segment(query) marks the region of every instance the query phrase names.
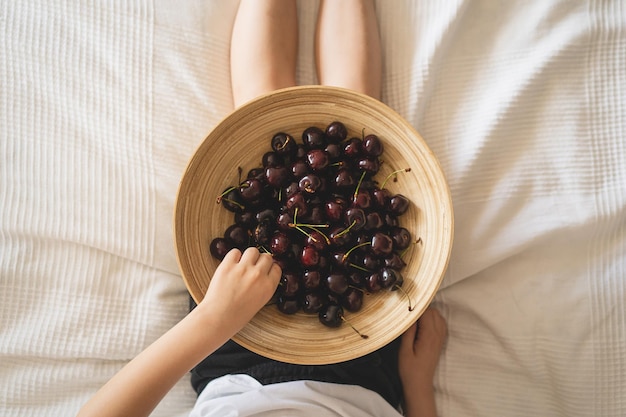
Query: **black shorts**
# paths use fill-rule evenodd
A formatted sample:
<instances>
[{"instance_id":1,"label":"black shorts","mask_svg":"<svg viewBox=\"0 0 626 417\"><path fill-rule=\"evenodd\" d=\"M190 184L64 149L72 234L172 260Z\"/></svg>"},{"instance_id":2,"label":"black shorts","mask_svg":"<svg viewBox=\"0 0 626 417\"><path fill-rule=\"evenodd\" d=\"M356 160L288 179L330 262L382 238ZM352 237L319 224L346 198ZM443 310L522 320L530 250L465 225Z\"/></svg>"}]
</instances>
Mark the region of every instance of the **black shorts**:
<instances>
[{"instance_id":1,"label":"black shorts","mask_svg":"<svg viewBox=\"0 0 626 417\"><path fill-rule=\"evenodd\" d=\"M398 372L398 365L397 356L399 344L399 338L377 351L356 359L335 364L325 365L299 365L286 363L270 359L249 351L231 340L201 362L191 371L191 383L198 395L206 386L212 380L228 374L247 374L254 378L264 385L299 380L308 380L361 386L376 392L380 395L396 409L402 402L402 387ZM192 300L191 308L196 307Z\"/></svg>"}]
</instances>

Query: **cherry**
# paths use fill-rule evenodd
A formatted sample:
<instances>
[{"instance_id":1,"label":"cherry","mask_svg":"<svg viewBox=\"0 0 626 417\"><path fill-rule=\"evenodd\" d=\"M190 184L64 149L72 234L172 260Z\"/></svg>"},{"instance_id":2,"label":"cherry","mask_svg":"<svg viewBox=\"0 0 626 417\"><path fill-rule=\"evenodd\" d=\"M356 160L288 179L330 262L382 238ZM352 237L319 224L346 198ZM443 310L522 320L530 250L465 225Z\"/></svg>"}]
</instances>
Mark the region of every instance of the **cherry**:
<instances>
[{"instance_id":1,"label":"cherry","mask_svg":"<svg viewBox=\"0 0 626 417\"><path fill-rule=\"evenodd\" d=\"M376 157L380 156L383 152L383 146L382 142L377 135L369 134L363 140L363 149L365 153L371 157Z\"/></svg>"},{"instance_id":2,"label":"cherry","mask_svg":"<svg viewBox=\"0 0 626 417\"><path fill-rule=\"evenodd\" d=\"M305 129L302 134L302 139L303 143L307 148L312 149L323 149L327 143L327 139L324 133L319 127L312 126Z\"/></svg>"},{"instance_id":3,"label":"cherry","mask_svg":"<svg viewBox=\"0 0 626 417\"><path fill-rule=\"evenodd\" d=\"M264 168L281 166L284 164L284 160L282 156L276 152L273 152L269 151L271 152L266 152L262 157L262 165Z\"/></svg>"},{"instance_id":4,"label":"cherry","mask_svg":"<svg viewBox=\"0 0 626 417\"><path fill-rule=\"evenodd\" d=\"M279 255L285 254L290 248L291 242L288 236L284 232L276 231L271 238L269 246L270 246L270 250L272 254Z\"/></svg>"},{"instance_id":5,"label":"cherry","mask_svg":"<svg viewBox=\"0 0 626 417\"><path fill-rule=\"evenodd\" d=\"M360 209L367 210L371 207L372 203L372 197L371 193L367 190L360 189L354 193L352 197L352 206Z\"/></svg>"},{"instance_id":6,"label":"cherry","mask_svg":"<svg viewBox=\"0 0 626 417\"><path fill-rule=\"evenodd\" d=\"M337 271L333 271L326 278L325 282L329 290L333 293L339 295L343 294L347 291L348 287L348 279L345 273Z\"/></svg>"},{"instance_id":7,"label":"cherry","mask_svg":"<svg viewBox=\"0 0 626 417\"><path fill-rule=\"evenodd\" d=\"M272 137L271 144L273 151L279 154L293 156L297 151L297 144L293 137L288 134L283 132L279 132Z\"/></svg>"},{"instance_id":8,"label":"cherry","mask_svg":"<svg viewBox=\"0 0 626 417\"><path fill-rule=\"evenodd\" d=\"M349 225L350 229L355 231L359 230L365 226L366 220L365 213L362 209L353 207L345 210L345 221L347 225Z\"/></svg>"},{"instance_id":9,"label":"cherry","mask_svg":"<svg viewBox=\"0 0 626 417\"><path fill-rule=\"evenodd\" d=\"M363 158L358 160L358 164L359 168L366 171L371 174L375 174L379 171L380 167L380 163L378 159L374 158Z\"/></svg>"},{"instance_id":10,"label":"cherry","mask_svg":"<svg viewBox=\"0 0 626 417\"><path fill-rule=\"evenodd\" d=\"M322 182L319 176L312 174L308 174L303 176L300 180L298 184L300 190L304 192L313 194L317 192L318 190L322 188Z\"/></svg>"},{"instance_id":11,"label":"cherry","mask_svg":"<svg viewBox=\"0 0 626 417\"><path fill-rule=\"evenodd\" d=\"M325 203L325 213L327 218L331 221L336 222L340 221L343 217L343 212L346 206L346 200L339 197L337 197L332 200Z\"/></svg>"},{"instance_id":12,"label":"cherry","mask_svg":"<svg viewBox=\"0 0 626 417\"><path fill-rule=\"evenodd\" d=\"M389 236L390 235L393 241L395 250L403 250L407 248L411 244L412 238L411 234L407 228L401 227L395 227L390 230Z\"/></svg>"},{"instance_id":13,"label":"cherry","mask_svg":"<svg viewBox=\"0 0 626 417\"><path fill-rule=\"evenodd\" d=\"M265 174L268 182L271 186L275 188L279 188L287 184L289 180L289 172L286 167L282 166L270 166L266 168Z\"/></svg>"},{"instance_id":14,"label":"cherry","mask_svg":"<svg viewBox=\"0 0 626 417\"><path fill-rule=\"evenodd\" d=\"M361 156L363 152L363 147L361 139L356 137L351 137L344 145L344 154L349 157L353 157L355 158Z\"/></svg>"},{"instance_id":15,"label":"cherry","mask_svg":"<svg viewBox=\"0 0 626 417\"><path fill-rule=\"evenodd\" d=\"M340 305L333 303L329 303L320 308L318 313L319 321L326 326L331 327L337 327L341 326L342 322L343 313L343 309Z\"/></svg>"},{"instance_id":16,"label":"cherry","mask_svg":"<svg viewBox=\"0 0 626 417\"><path fill-rule=\"evenodd\" d=\"M329 159L334 162L339 160L343 153L343 150L341 146L337 143L329 143L324 150L328 155Z\"/></svg>"},{"instance_id":17,"label":"cherry","mask_svg":"<svg viewBox=\"0 0 626 417\"><path fill-rule=\"evenodd\" d=\"M385 289L392 288L396 284L398 277L395 270L390 268L385 267L380 270L379 275L379 282L381 287Z\"/></svg>"},{"instance_id":18,"label":"cherry","mask_svg":"<svg viewBox=\"0 0 626 417\"><path fill-rule=\"evenodd\" d=\"M229 187L224 190L222 194L218 197L217 202L222 204L223 207L232 212L242 212L245 210L245 206L243 200L239 191L237 187Z\"/></svg>"},{"instance_id":19,"label":"cherry","mask_svg":"<svg viewBox=\"0 0 626 417\"><path fill-rule=\"evenodd\" d=\"M389 206L389 210L393 215L398 216L404 214L408 209L410 202L407 197L401 194L397 194L390 198Z\"/></svg>"},{"instance_id":20,"label":"cherry","mask_svg":"<svg viewBox=\"0 0 626 417\"><path fill-rule=\"evenodd\" d=\"M366 215L366 222L364 226L365 231L366 230L377 230L383 227L384 225L384 221L381 215L377 212L371 212Z\"/></svg>"},{"instance_id":21,"label":"cherry","mask_svg":"<svg viewBox=\"0 0 626 417\"><path fill-rule=\"evenodd\" d=\"M245 227L252 228L257 225L256 217L256 213L252 211L242 211L244 212L235 213L234 218L235 223L239 224Z\"/></svg>"},{"instance_id":22,"label":"cherry","mask_svg":"<svg viewBox=\"0 0 626 417\"><path fill-rule=\"evenodd\" d=\"M225 256L233 247L225 238L219 237L213 239L210 244L210 252L213 257L219 260L223 260Z\"/></svg>"},{"instance_id":23,"label":"cherry","mask_svg":"<svg viewBox=\"0 0 626 417\"><path fill-rule=\"evenodd\" d=\"M350 170L346 168L340 168L337 172L334 179L334 185L339 188L347 188L355 186L356 181Z\"/></svg>"},{"instance_id":24,"label":"cherry","mask_svg":"<svg viewBox=\"0 0 626 417\"><path fill-rule=\"evenodd\" d=\"M314 268L318 265L319 261L319 253L315 247L309 245L305 245L302 249L299 260L303 267L308 268Z\"/></svg>"},{"instance_id":25,"label":"cherry","mask_svg":"<svg viewBox=\"0 0 626 417\"><path fill-rule=\"evenodd\" d=\"M300 309L301 305L300 301L297 297L293 297L279 296L277 303L277 306L280 311L285 314L294 314Z\"/></svg>"},{"instance_id":26,"label":"cherry","mask_svg":"<svg viewBox=\"0 0 626 417\"><path fill-rule=\"evenodd\" d=\"M329 142L333 143L337 143L341 142L346 139L348 133L347 129L343 123L339 121L332 121L326 128L325 133L327 138Z\"/></svg>"},{"instance_id":27,"label":"cherry","mask_svg":"<svg viewBox=\"0 0 626 417\"><path fill-rule=\"evenodd\" d=\"M346 310L351 312L355 312L359 311L362 307L363 301L363 291L359 289L354 288L350 288L341 296L341 304Z\"/></svg>"},{"instance_id":28,"label":"cherry","mask_svg":"<svg viewBox=\"0 0 626 417\"><path fill-rule=\"evenodd\" d=\"M273 233L272 227L267 223L259 223L255 228L253 232L254 240L257 244L263 246L269 243L270 240Z\"/></svg>"},{"instance_id":29,"label":"cherry","mask_svg":"<svg viewBox=\"0 0 626 417\"><path fill-rule=\"evenodd\" d=\"M310 290L319 289L321 281L321 276L319 270L305 270L303 274L303 285L306 290Z\"/></svg>"},{"instance_id":30,"label":"cherry","mask_svg":"<svg viewBox=\"0 0 626 417\"><path fill-rule=\"evenodd\" d=\"M277 217L276 222L279 229L283 231L290 231L292 228L293 220L293 216L288 212L281 212Z\"/></svg>"},{"instance_id":31,"label":"cherry","mask_svg":"<svg viewBox=\"0 0 626 417\"><path fill-rule=\"evenodd\" d=\"M380 275L378 272L374 272L366 278L366 280L365 285L367 290L371 293L375 293L381 290L382 288L381 284L380 283Z\"/></svg>"},{"instance_id":32,"label":"cherry","mask_svg":"<svg viewBox=\"0 0 626 417\"><path fill-rule=\"evenodd\" d=\"M389 236L384 233L380 232L376 232L371 240L371 247L373 252L377 255L381 255L385 256L390 254L393 249L393 241Z\"/></svg>"},{"instance_id":33,"label":"cherry","mask_svg":"<svg viewBox=\"0 0 626 417\"><path fill-rule=\"evenodd\" d=\"M255 218L257 223L261 223L265 222L270 224L274 223L277 217L276 211L271 208L267 208L260 211L255 214Z\"/></svg>"},{"instance_id":34,"label":"cherry","mask_svg":"<svg viewBox=\"0 0 626 417\"><path fill-rule=\"evenodd\" d=\"M284 271L281 277L279 285L279 293L285 296L290 297L296 296L300 289L300 285L299 278L298 274L291 271Z\"/></svg>"},{"instance_id":35,"label":"cherry","mask_svg":"<svg viewBox=\"0 0 626 417\"><path fill-rule=\"evenodd\" d=\"M304 159L300 159L295 161L294 161L291 166L291 171L294 177L299 178L307 174L311 171L309 166L305 160Z\"/></svg>"},{"instance_id":36,"label":"cherry","mask_svg":"<svg viewBox=\"0 0 626 417\"><path fill-rule=\"evenodd\" d=\"M304 298L302 304L302 309L304 313L311 314L318 314L321 309L324 305L325 299L319 292L311 292L304 295Z\"/></svg>"},{"instance_id":37,"label":"cherry","mask_svg":"<svg viewBox=\"0 0 626 417\"><path fill-rule=\"evenodd\" d=\"M238 224L232 224L226 229L224 233L224 237L228 243L237 248L243 250L248 246L250 236L247 229L242 226Z\"/></svg>"},{"instance_id":38,"label":"cherry","mask_svg":"<svg viewBox=\"0 0 626 417\"><path fill-rule=\"evenodd\" d=\"M313 149L306 153L306 160L309 166L315 171L323 171L328 167L329 163L329 156L324 150L320 149Z\"/></svg>"},{"instance_id":39,"label":"cherry","mask_svg":"<svg viewBox=\"0 0 626 417\"><path fill-rule=\"evenodd\" d=\"M396 253L393 253L388 256L384 258L384 262L385 266L386 267L399 271L403 269L406 265L406 264L402 258Z\"/></svg>"},{"instance_id":40,"label":"cherry","mask_svg":"<svg viewBox=\"0 0 626 417\"><path fill-rule=\"evenodd\" d=\"M306 244L314 247L317 251L322 251L326 250L330 242L329 238L324 235L321 231L317 230L312 230L306 238L305 241Z\"/></svg>"},{"instance_id":41,"label":"cherry","mask_svg":"<svg viewBox=\"0 0 626 417\"><path fill-rule=\"evenodd\" d=\"M391 198L391 194L388 189L384 188L380 189L381 188L375 188L372 192L373 197L377 205L382 208L386 208L388 205Z\"/></svg>"},{"instance_id":42,"label":"cherry","mask_svg":"<svg viewBox=\"0 0 626 417\"><path fill-rule=\"evenodd\" d=\"M290 196L287 200L285 206L290 214L294 215L296 208L298 211L298 215L302 215L307 213L308 211L306 200L301 192L297 192Z\"/></svg>"}]
</instances>

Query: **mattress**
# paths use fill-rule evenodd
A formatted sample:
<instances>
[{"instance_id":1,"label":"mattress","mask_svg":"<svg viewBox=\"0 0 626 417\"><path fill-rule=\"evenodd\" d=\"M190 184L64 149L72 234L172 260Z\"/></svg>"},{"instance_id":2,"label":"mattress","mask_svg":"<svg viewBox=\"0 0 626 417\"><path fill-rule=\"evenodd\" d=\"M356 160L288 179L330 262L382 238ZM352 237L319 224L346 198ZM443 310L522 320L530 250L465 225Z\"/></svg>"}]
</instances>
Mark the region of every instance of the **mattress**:
<instances>
[{"instance_id":1,"label":"mattress","mask_svg":"<svg viewBox=\"0 0 626 417\"><path fill-rule=\"evenodd\" d=\"M438 158L450 186L455 214L455 237L450 263L434 303L448 321L449 335L434 381L440 416L626 416L626 284L626 5L620 1L518 0L378 1L377 8L383 51L383 100L416 127ZM238 2L214 0L15 1L0 0L0 382L0 416L70 416L128 361L186 314L189 299L178 269L173 248L172 215L177 186L190 156L209 131L232 110L229 70L230 35ZM316 84L313 38L318 1L298 1L300 33L297 78L299 84ZM188 378L183 378L156 409L153 416L186 416L196 400Z\"/></svg>"}]
</instances>

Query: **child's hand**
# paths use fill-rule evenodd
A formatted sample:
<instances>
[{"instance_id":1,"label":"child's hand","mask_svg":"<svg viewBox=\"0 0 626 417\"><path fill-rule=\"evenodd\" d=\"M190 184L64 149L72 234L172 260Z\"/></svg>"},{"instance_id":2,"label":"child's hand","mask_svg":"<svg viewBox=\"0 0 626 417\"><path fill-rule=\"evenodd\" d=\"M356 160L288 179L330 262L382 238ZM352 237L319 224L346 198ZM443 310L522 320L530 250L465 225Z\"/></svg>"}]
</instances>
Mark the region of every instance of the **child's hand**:
<instances>
[{"instance_id":1,"label":"child's hand","mask_svg":"<svg viewBox=\"0 0 626 417\"><path fill-rule=\"evenodd\" d=\"M258 249L252 247L247 249L242 253L236 249L231 250L220 263L211 281L207 292L199 307L219 317L221 322L233 335L246 325L253 317L271 298L279 282L282 273L280 268L273 260L272 255L265 253L260 253Z\"/></svg>"},{"instance_id":2,"label":"child's hand","mask_svg":"<svg viewBox=\"0 0 626 417\"><path fill-rule=\"evenodd\" d=\"M418 389L432 389L433 380L435 372L447 333L447 326L445 320L436 309L429 307L415 324L408 329L403 335L399 352L399 371L405 390L409 392Z\"/></svg>"}]
</instances>

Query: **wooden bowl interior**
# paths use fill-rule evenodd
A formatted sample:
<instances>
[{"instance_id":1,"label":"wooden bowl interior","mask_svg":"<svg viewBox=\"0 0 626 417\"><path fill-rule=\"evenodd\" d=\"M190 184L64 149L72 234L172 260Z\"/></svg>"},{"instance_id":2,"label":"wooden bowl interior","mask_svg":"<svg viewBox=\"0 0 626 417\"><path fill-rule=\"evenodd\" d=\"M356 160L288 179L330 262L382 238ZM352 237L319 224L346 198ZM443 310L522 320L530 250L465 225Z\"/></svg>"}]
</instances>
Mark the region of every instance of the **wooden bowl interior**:
<instances>
[{"instance_id":1,"label":"wooden bowl interior","mask_svg":"<svg viewBox=\"0 0 626 417\"><path fill-rule=\"evenodd\" d=\"M298 364L328 364L352 359L376 350L400 335L419 317L435 295L447 266L452 243L453 221L449 189L437 160L418 133L395 112L380 102L346 90L328 87L294 87L264 96L238 109L224 119L201 144L190 161L181 181L174 216L175 242L179 266L186 285L196 302L200 302L206 292L218 261L211 257L208 248L210 240L222 235L227 226L233 223L233 214L216 203L216 198L226 187L237 184L239 167L243 168L243 176L251 168L260 166L261 156L270 149L270 139L277 131L285 131L299 140L303 130L312 124L323 128L333 120L340 120L348 127L350 137L375 132L384 142L383 164L376 178L381 182L390 172L408 167L412 171L399 174L395 182L389 181L387 186L392 192L406 195L412 202L408 212L400 218L401 225L410 230L419 242L411 247L404 257L408 265L402 272L405 280L403 287L415 308L409 312L409 300L399 291L366 294L362 310L356 313L346 313L346 317L355 328L369 337L364 340L346 324L334 330L321 325L316 317L300 313L291 316L280 313L275 306L265 306L233 340L252 351L273 359Z\"/></svg>"}]
</instances>

